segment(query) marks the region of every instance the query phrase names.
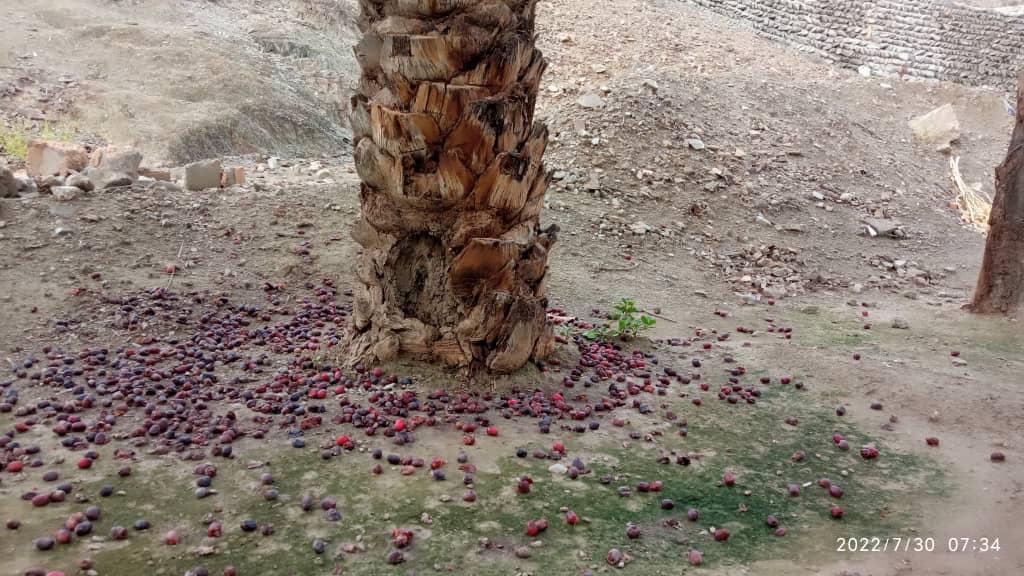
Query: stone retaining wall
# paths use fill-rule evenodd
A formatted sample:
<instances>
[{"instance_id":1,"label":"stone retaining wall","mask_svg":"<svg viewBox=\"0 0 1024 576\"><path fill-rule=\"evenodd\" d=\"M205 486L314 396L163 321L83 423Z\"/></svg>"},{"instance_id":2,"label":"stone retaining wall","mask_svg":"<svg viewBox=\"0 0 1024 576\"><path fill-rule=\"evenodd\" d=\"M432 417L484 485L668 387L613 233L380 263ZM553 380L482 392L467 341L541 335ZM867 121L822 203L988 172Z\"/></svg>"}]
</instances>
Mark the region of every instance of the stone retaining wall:
<instances>
[{"instance_id":1,"label":"stone retaining wall","mask_svg":"<svg viewBox=\"0 0 1024 576\"><path fill-rule=\"evenodd\" d=\"M1024 16L929 0L686 0L695 4L738 21L760 34L816 54L842 66L857 68L867 65L875 75L900 75L943 80L972 85L987 85L1009 89L1015 85L1018 72L1024 68Z\"/></svg>"}]
</instances>

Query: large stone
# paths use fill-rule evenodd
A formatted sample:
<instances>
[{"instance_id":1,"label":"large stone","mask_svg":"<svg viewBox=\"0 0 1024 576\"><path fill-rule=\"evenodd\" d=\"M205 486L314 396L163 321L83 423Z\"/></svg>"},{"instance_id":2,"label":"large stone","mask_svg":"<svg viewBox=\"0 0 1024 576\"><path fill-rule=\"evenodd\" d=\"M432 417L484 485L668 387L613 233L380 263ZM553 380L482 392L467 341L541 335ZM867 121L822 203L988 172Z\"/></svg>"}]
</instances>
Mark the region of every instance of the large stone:
<instances>
[{"instance_id":1,"label":"large stone","mask_svg":"<svg viewBox=\"0 0 1024 576\"><path fill-rule=\"evenodd\" d=\"M88 165L89 157L84 148L76 144L63 142L37 140L32 142L29 146L26 159L26 169L29 175L36 177L42 177L52 175L66 175L73 171L81 171Z\"/></svg>"},{"instance_id":2,"label":"large stone","mask_svg":"<svg viewBox=\"0 0 1024 576\"><path fill-rule=\"evenodd\" d=\"M0 162L0 198L12 197L16 196L20 187L18 180L14 176L12 172L4 163Z\"/></svg>"},{"instance_id":3,"label":"large stone","mask_svg":"<svg viewBox=\"0 0 1024 576\"><path fill-rule=\"evenodd\" d=\"M85 175L97 189L107 189L130 186L134 180L133 176L127 173L100 167L90 167L85 171Z\"/></svg>"},{"instance_id":4,"label":"large stone","mask_svg":"<svg viewBox=\"0 0 1024 576\"><path fill-rule=\"evenodd\" d=\"M94 184L89 178L89 177L83 174L74 174L65 179L65 186L72 186L80 189L86 192L92 191L94 188Z\"/></svg>"},{"instance_id":5,"label":"large stone","mask_svg":"<svg viewBox=\"0 0 1024 576\"><path fill-rule=\"evenodd\" d=\"M111 172L121 173L129 177L133 180L138 177L139 169L143 156L139 151L130 148L115 146L109 146L94 151L90 160L90 165Z\"/></svg>"},{"instance_id":6,"label":"large stone","mask_svg":"<svg viewBox=\"0 0 1024 576\"><path fill-rule=\"evenodd\" d=\"M210 188L219 188L221 184L221 164L219 160L203 160L186 165L184 183L187 190L198 191Z\"/></svg>"},{"instance_id":7,"label":"large stone","mask_svg":"<svg viewBox=\"0 0 1024 576\"><path fill-rule=\"evenodd\" d=\"M908 124L918 139L926 143L933 144L940 147L948 147L950 143L960 138L960 124L952 105L947 104L926 114L910 120Z\"/></svg>"}]
</instances>

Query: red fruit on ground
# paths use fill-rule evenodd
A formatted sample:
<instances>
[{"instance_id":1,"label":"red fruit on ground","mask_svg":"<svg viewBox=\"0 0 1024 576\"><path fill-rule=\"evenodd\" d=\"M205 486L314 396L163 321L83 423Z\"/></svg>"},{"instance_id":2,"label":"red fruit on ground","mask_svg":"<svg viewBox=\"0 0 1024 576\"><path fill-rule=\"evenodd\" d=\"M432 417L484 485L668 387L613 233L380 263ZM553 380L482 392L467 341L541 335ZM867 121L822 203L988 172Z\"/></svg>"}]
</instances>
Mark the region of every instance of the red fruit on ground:
<instances>
[{"instance_id":1,"label":"red fruit on ground","mask_svg":"<svg viewBox=\"0 0 1024 576\"><path fill-rule=\"evenodd\" d=\"M1005 454L1001 452L997 451L991 453L990 458L991 462L1005 462Z\"/></svg>"},{"instance_id":2,"label":"red fruit on ground","mask_svg":"<svg viewBox=\"0 0 1024 576\"><path fill-rule=\"evenodd\" d=\"M471 435L467 435L462 437L462 443L465 445L474 445L475 443L475 436Z\"/></svg>"},{"instance_id":3,"label":"red fruit on ground","mask_svg":"<svg viewBox=\"0 0 1024 576\"><path fill-rule=\"evenodd\" d=\"M924 440L926 440L926 444L929 446L938 446L939 444L939 439L936 437L928 437Z\"/></svg>"},{"instance_id":4,"label":"red fruit on ground","mask_svg":"<svg viewBox=\"0 0 1024 576\"><path fill-rule=\"evenodd\" d=\"M860 454L864 459L873 459L878 457L879 453L878 449L873 446L870 445L862 447Z\"/></svg>"},{"instance_id":5,"label":"red fruit on ground","mask_svg":"<svg viewBox=\"0 0 1024 576\"><path fill-rule=\"evenodd\" d=\"M179 537L176 531L172 530L166 534L165 539L165 543L170 546L176 546L179 542Z\"/></svg>"},{"instance_id":6,"label":"red fruit on ground","mask_svg":"<svg viewBox=\"0 0 1024 576\"><path fill-rule=\"evenodd\" d=\"M493 426L489 426L486 430L487 435L492 436L498 436L499 434L498 428Z\"/></svg>"},{"instance_id":7,"label":"red fruit on ground","mask_svg":"<svg viewBox=\"0 0 1024 576\"><path fill-rule=\"evenodd\" d=\"M578 516L573 510L568 510L565 514L565 522L571 526L574 526L578 524L579 520Z\"/></svg>"},{"instance_id":8,"label":"red fruit on ground","mask_svg":"<svg viewBox=\"0 0 1024 576\"><path fill-rule=\"evenodd\" d=\"M349 437L346 435L341 435L337 437L336 441L336 445L339 446L343 446L347 445L350 441Z\"/></svg>"},{"instance_id":9,"label":"red fruit on ground","mask_svg":"<svg viewBox=\"0 0 1024 576\"><path fill-rule=\"evenodd\" d=\"M77 465L79 469L87 469L91 468L92 464L92 460L88 458L83 458L78 461Z\"/></svg>"},{"instance_id":10,"label":"red fruit on ground","mask_svg":"<svg viewBox=\"0 0 1024 576\"><path fill-rule=\"evenodd\" d=\"M397 431L404 431L406 427L406 421L402 418L397 418L394 424L394 429Z\"/></svg>"},{"instance_id":11,"label":"red fruit on ground","mask_svg":"<svg viewBox=\"0 0 1024 576\"><path fill-rule=\"evenodd\" d=\"M555 452L564 453L565 453L566 450L564 444L560 442L554 442L552 448Z\"/></svg>"},{"instance_id":12,"label":"red fruit on ground","mask_svg":"<svg viewBox=\"0 0 1024 576\"><path fill-rule=\"evenodd\" d=\"M735 483L735 478L734 474L730 473L726 473L723 477L723 481L726 486L733 486Z\"/></svg>"},{"instance_id":13,"label":"red fruit on ground","mask_svg":"<svg viewBox=\"0 0 1024 576\"><path fill-rule=\"evenodd\" d=\"M24 467L24 463L16 460L8 463L5 468L5 471L11 473L17 473L22 471Z\"/></svg>"},{"instance_id":14,"label":"red fruit on ground","mask_svg":"<svg viewBox=\"0 0 1024 576\"><path fill-rule=\"evenodd\" d=\"M714 531L714 539L719 542L724 542L728 540L731 534L727 529L723 528L719 528Z\"/></svg>"},{"instance_id":15,"label":"red fruit on ground","mask_svg":"<svg viewBox=\"0 0 1024 576\"><path fill-rule=\"evenodd\" d=\"M539 533L539 529L535 522L531 520L526 523L526 532L528 536L535 536Z\"/></svg>"},{"instance_id":16,"label":"red fruit on ground","mask_svg":"<svg viewBox=\"0 0 1024 576\"><path fill-rule=\"evenodd\" d=\"M830 513L833 519L842 519L844 512L842 508L838 506L834 506L830 509Z\"/></svg>"},{"instance_id":17,"label":"red fruit on ground","mask_svg":"<svg viewBox=\"0 0 1024 576\"><path fill-rule=\"evenodd\" d=\"M696 566L701 565L702 561L702 553L697 550L690 550L688 554L688 559L691 565Z\"/></svg>"}]
</instances>

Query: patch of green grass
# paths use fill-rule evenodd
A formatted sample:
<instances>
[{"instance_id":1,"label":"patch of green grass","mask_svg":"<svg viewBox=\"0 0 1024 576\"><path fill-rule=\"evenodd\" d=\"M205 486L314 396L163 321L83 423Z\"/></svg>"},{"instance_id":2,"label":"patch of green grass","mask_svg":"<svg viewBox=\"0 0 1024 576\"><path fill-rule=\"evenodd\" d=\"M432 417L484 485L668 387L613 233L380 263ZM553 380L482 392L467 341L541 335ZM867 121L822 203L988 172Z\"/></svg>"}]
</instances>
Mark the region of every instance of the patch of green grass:
<instances>
[{"instance_id":1,"label":"patch of green grass","mask_svg":"<svg viewBox=\"0 0 1024 576\"><path fill-rule=\"evenodd\" d=\"M0 152L8 156L24 161L27 156L29 139L23 131L10 128L4 126L0 126Z\"/></svg>"},{"instance_id":2,"label":"patch of green grass","mask_svg":"<svg viewBox=\"0 0 1024 576\"><path fill-rule=\"evenodd\" d=\"M36 138L44 140L66 142L75 142L77 129L71 122L58 122L44 121L36 128L28 124L21 126L0 126L0 153L24 161L27 157L28 147L32 140ZM39 136L32 136L37 131Z\"/></svg>"}]
</instances>

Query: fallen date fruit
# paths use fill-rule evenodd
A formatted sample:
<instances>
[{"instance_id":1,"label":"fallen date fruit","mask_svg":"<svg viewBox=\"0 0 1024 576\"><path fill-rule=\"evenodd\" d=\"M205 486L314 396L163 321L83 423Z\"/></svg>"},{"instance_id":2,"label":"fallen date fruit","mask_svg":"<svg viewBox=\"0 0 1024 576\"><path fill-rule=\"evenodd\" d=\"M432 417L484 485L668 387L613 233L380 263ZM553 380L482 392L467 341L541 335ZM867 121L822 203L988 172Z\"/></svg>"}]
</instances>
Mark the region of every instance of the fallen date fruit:
<instances>
[{"instance_id":1,"label":"fallen date fruit","mask_svg":"<svg viewBox=\"0 0 1024 576\"><path fill-rule=\"evenodd\" d=\"M845 492L839 486L835 485L831 485L829 488L829 495L835 498L841 498Z\"/></svg>"},{"instance_id":2,"label":"fallen date fruit","mask_svg":"<svg viewBox=\"0 0 1024 576\"><path fill-rule=\"evenodd\" d=\"M143 519L135 520L134 527L136 530L141 531L148 530L150 527L150 521Z\"/></svg>"},{"instance_id":3,"label":"fallen date fruit","mask_svg":"<svg viewBox=\"0 0 1024 576\"><path fill-rule=\"evenodd\" d=\"M939 439L936 437L926 437L926 444L929 446L939 446Z\"/></svg>"},{"instance_id":4,"label":"fallen date fruit","mask_svg":"<svg viewBox=\"0 0 1024 576\"><path fill-rule=\"evenodd\" d=\"M688 520L692 522L696 522L699 517L699 513L697 509L690 508L687 512L687 516Z\"/></svg>"},{"instance_id":5,"label":"fallen date fruit","mask_svg":"<svg viewBox=\"0 0 1024 576\"><path fill-rule=\"evenodd\" d=\"M836 408L836 414L839 416L844 416L846 413L846 408L841 405Z\"/></svg>"},{"instance_id":6,"label":"fallen date fruit","mask_svg":"<svg viewBox=\"0 0 1024 576\"><path fill-rule=\"evenodd\" d=\"M800 488L801 488L799 484L790 484L788 487L789 496L794 497L798 497L800 494Z\"/></svg>"},{"instance_id":7,"label":"fallen date fruit","mask_svg":"<svg viewBox=\"0 0 1024 576\"><path fill-rule=\"evenodd\" d=\"M326 548L326 544L324 540L320 538L315 538L312 544L312 548L315 554L322 554Z\"/></svg>"},{"instance_id":8,"label":"fallen date fruit","mask_svg":"<svg viewBox=\"0 0 1024 576\"><path fill-rule=\"evenodd\" d=\"M388 554L387 558L387 562L392 565L397 565L403 563L405 560L404 556L401 551L395 550Z\"/></svg>"},{"instance_id":9,"label":"fallen date fruit","mask_svg":"<svg viewBox=\"0 0 1024 576\"><path fill-rule=\"evenodd\" d=\"M55 543L53 539L48 537L37 538L34 542L36 548L41 551L46 551L52 549Z\"/></svg>"},{"instance_id":10,"label":"fallen date fruit","mask_svg":"<svg viewBox=\"0 0 1024 576\"><path fill-rule=\"evenodd\" d=\"M1005 454L999 451L991 452L990 459L993 462L1005 462Z\"/></svg>"},{"instance_id":11,"label":"fallen date fruit","mask_svg":"<svg viewBox=\"0 0 1024 576\"><path fill-rule=\"evenodd\" d=\"M622 563L624 557L622 552L615 548L609 550L606 556L606 560L609 565L613 566L617 566Z\"/></svg>"},{"instance_id":12,"label":"fallen date fruit","mask_svg":"<svg viewBox=\"0 0 1024 576\"><path fill-rule=\"evenodd\" d=\"M832 518L837 519L842 519L844 512L842 508L838 506L833 506L830 510L830 514Z\"/></svg>"},{"instance_id":13,"label":"fallen date fruit","mask_svg":"<svg viewBox=\"0 0 1024 576\"><path fill-rule=\"evenodd\" d=\"M565 522L571 526L576 526L579 522L579 518L577 514L572 510L568 510L565 514Z\"/></svg>"},{"instance_id":14,"label":"fallen date fruit","mask_svg":"<svg viewBox=\"0 0 1024 576\"><path fill-rule=\"evenodd\" d=\"M702 553L697 550L690 550L688 554L688 560L691 565L696 566L701 565L702 561Z\"/></svg>"},{"instance_id":15,"label":"fallen date fruit","mask_svg":"<svg viewBox=\"0 0 1024 576\"><path fill-rule=\"evenodd\" d=\"M775 515L768 515L766 518L766 524L770 527L774 528L779 526L779 522Z\"/></svg>"},{"instance_id":16,"label":"fallen date fruit","mask_svg":"<svg viewBox=\"0 0 1024 576\"><path fill-rule=\"evenodd\" d=\"M727 529L723 528L719 528L714 531L714 539L719 542L724 542L728 540L731 534Z\"/></svg>"},{"instance_id":17,"label":"fallen date fruit","mask_svg":"<svg viewBox=\"0 0 1024 576\"><path fill-rule=\"evenodd\" d=\"M879 456L879 452L877 448L871 445L861 447L860 454L864 459L874 459Z\"/></svg>"},{"instance_id":18,"label":"fallen date fruit","mask_svg":"<svg viewBox=\"0 0 1024 576\"><path fill-rule=\"evenodd\" d=\"M637 539L640 537L641 533L640 527L634 524L627 525L626 534L627 538L632 539Z\"/></svg>"},{"instance_id":19,"label":"fallen date fruit","mask_svg":"<svg viewBox=\"0 0 1024 576\"><path fill-rule=\"evenodd\" d=\"M726 486L733 486L735 483L735 475L731 473L725 473L723 477L723 481Z\"/></svg>"},{"instance_id":20,"label":"fallen date fruit","mask_svg":"<svg viewBox=\"0 0 1024 576\"><path fill-rule=\"evenodd\" d=\"M66 544L71 542L72 538L72 532L66 528L61 528L56 531L54 537L55 541L60 544Z\"/></svg>"},{"instance_id":21,"label":"fallen date fruit","mask_svg":"<svg viewBox=\"0 0 1024 576\"><path fill-rule=\"evenodd\" d=\"M240 528L245 532L253 532L257 530L258 526L257 521L250 519L245 519L240 524Z\"/></svg>"},{"instance_id":22,"label":"fallen date fruit","mask_svg":"<svg viewBox=\"0 0 1024 576\"><path fill-rule=\"evenodd\" d=\"M222 525L218 522L212 522L208 527L207 532L207 536L212 538L216 538L222 536Z\"/></svg>"},{"instance_id":23,"label":"fallen date fruit","mask_svg":"<svg viewBox=\"0 0 1024 576\"><path fill-rule=\"evenodd\" d=\"M780 527L776 529L774 533L776 537L781 537L785 536L787 532L785 528L784 527Z\"/></svg>"},{"instance_id":24,"label":"fallen date fruit","mask_svg":"<svg viewBox=\"0 0 1024 576\"><path fill-rule=\"evenodd\" d=\"M12 530L17 530L20 526L20 521L16 520L8 520L5 525L7 529Z\"/></svg>"},{"instance_id":25,"label":"fallen date fruit","mask_svg":"<svg viewBox=\"0 0 1024 576\"><path fill-rule=\"evenodd\" d=\"M670 510L674 509L675 505L674 501L671 499L662 499L661 502L661 509L666 510Z\"/></svg>"},{"instance_id":26,"label":"fallen date fruit","mask_svg":"<svg viewBox=\"0 0 1024 576\"><path fill-rule=\"evenodd\" d=\"M111 528L111 537L115 540L124 540L128 538L128 532L127 528L120 526L115 526Z\"/></svg>"}]
</instances>

